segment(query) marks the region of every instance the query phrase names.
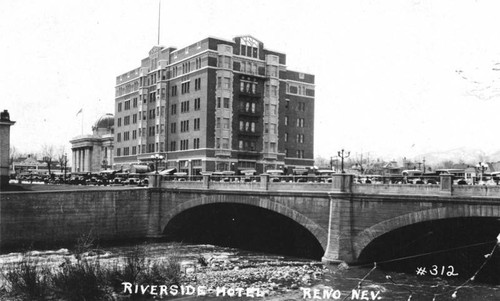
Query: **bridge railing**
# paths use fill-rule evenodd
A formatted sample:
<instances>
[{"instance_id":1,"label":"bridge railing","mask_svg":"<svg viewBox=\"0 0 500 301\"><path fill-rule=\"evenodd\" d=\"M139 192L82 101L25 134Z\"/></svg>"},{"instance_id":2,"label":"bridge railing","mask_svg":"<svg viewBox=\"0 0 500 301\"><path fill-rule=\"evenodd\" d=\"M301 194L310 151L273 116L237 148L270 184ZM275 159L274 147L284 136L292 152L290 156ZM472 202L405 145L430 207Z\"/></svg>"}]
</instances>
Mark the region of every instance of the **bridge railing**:
<instances>
[{"instance_id":1,"label":"bridge railing","mask_svg":"<svg viewBox=\"0 0 500 301\"><path fill-rule=\"evenodd\" d=\"M254 191L286 191L309 192L331 192L365 194L374 195L427 195L454 196L465 197L469 196L480 197L500 197L500 186L460 185L454 185L452 176L448 175L441 175L438 184L408 184L354 183L354 175L346 174L335 174L331 178L314 180L307 176L298 176L294 177L284 176L273 176L266 174L248 177L242 176L221 176L212 177L209 175L190 177L162 177L154 176L150 181L150 187L172 188L179 189L200 189L223 190Z\"/></svg>"}]
</instances>

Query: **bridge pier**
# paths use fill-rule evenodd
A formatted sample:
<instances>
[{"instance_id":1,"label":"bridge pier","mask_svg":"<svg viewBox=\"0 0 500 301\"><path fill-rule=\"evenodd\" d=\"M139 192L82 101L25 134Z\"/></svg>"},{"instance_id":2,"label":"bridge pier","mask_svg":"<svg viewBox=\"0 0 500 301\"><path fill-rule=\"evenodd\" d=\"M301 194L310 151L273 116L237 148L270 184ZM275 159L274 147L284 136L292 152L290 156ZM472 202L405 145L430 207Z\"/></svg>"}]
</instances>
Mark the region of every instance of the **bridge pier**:
<instances>
[{"instance_id":1,"label":"bridge pier","mask_svg":"<svg viewBox=\"0 0 500 301\"><path fill-rule=\"evenodd\" d=\"M329 192L329 214L328 237L327 246L322 261L328 263L353 262L354 260L351 236L352 200L351 195L352 191L353 175L349 174L333 174L333 185L332 190L342 194L337 194L334 199Z\"/></svg>"}]
</instances>

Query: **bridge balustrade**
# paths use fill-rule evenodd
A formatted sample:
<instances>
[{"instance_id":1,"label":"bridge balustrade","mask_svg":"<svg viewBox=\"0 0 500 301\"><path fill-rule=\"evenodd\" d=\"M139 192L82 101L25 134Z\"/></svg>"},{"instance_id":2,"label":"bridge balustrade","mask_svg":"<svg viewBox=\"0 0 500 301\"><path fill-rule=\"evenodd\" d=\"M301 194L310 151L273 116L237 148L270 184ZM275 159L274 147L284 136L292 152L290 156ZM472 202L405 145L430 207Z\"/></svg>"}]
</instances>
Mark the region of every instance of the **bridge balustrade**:
<instances>
[{"instance_id":1,"label":"bridge balustrade","mask_svg":"<svg viewBox=\"0 0 500 301\"><path fill-rule=\"evenodd\" d=\"M179 189L200 189L254 191L286 191L309 192L331 192L376 195L426 195L472 197L500 197L500 186L462 185L453 184L453 177L449 175L441 175L438 184L393 184L390 179L373 183L358 183L354 181L354 176L349 174L336 174L329 178L309 176L278 176L263 174L258 176L212 176L208 175L176 177L175 176L161 177L161 181L156 182L154 176L150 183L150 187L172 188Z\"/></svg>"}]
</instances>

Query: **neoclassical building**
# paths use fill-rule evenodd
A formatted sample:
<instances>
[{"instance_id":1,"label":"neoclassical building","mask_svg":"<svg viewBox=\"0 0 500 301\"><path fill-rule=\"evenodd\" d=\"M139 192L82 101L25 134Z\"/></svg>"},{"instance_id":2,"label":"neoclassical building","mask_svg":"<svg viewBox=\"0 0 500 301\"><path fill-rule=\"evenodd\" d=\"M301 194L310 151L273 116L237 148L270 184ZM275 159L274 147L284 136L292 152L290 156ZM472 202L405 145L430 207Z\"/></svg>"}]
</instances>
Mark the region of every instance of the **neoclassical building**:
<instances>
[{"instance_id":1,"label":"neoclassical building","mask_svg":"<svg viewBox=\"0 0 500 301\"><path fill-rule=\"evenodd\" d=\"M100 117L93 126L91 135L83 135L73 138L70 142L72 145L72 173L79 173L98 172L102 170L111 168L113 164L114 118L113 114L108 113Z\"/></svg>"}]
</instances>

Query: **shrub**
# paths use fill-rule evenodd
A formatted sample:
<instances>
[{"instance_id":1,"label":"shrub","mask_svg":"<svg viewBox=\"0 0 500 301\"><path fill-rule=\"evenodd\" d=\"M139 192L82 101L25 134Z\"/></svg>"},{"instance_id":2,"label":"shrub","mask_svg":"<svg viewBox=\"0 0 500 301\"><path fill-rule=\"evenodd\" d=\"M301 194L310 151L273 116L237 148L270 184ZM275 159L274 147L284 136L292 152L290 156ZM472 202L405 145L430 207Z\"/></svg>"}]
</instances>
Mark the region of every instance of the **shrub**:
<instances>
[{"instance_id":1,"label":"shrub","mask_svg":"<svg viewBox=\"0 0 500 301\"><path fill-rule=\"evenodd\" d=\"M43 300L47 299L49 292L48 288L50 279L49 275L50 271L46 268L40 267L35 260L28 256L24 255L20 263L15 264L13 268L3 273L3 276L6 280L9 287L10 285L10 295L14 295L17 296L23 300Z\"/></svg>"},{"instance_id":2,"label":"shrub","mask_svg":"<svg viewBox=\"0 0 500 301\"><path fill-rule=\"evenodd\" d=\"M92 261L85 259L72 263L68 259L62 266L61 270L52 276L52 281L54 289L55 295L65 300L83 300L87 301L94 300L103 300L109 293L107 288L104 284L104 272L98 260Z\"/></svg>"}]
</instances>

